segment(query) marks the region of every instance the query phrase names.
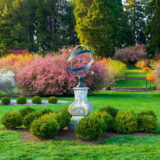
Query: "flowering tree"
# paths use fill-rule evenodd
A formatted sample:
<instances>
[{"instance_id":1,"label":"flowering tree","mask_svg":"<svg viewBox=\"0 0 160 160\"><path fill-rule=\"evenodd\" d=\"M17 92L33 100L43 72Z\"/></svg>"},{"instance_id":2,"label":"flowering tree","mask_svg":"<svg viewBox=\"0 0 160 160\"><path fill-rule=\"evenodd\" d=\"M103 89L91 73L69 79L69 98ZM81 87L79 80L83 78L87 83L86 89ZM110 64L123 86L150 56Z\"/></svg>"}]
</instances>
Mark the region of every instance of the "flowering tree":
<instances>
[{"instance_id":1,"label":"flowering tree","mask_svg":"<svg viewBox=\"0 0 160 160\"><path fill-rule=\"evenodd\" d=\"M135 64L137 61L143 59L146 55L147 57L147 53L144 45L137 45L139 46L134 46L127 48L121 49L116 51L115 56L115 57L123 62L127 63L128 64Z\"/></svg>"}]
</instances>

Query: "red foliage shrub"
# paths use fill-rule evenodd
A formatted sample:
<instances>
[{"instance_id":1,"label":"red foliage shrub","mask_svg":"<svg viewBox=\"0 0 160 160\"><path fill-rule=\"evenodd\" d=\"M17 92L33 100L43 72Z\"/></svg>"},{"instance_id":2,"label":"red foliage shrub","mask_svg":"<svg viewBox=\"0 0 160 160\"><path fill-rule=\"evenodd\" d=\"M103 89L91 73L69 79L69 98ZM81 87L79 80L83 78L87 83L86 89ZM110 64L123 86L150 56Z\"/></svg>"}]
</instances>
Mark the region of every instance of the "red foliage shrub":
<instances>
[{"instance_id":1,"label":"red foliage shrub","mask_svg":"<svg viewBox=\"0 0 160 160\"><path fill-rule=\"evenodd\" d=\"M139 46L134 46L127 48L121 49L116 51L115 56L115 57L123 62L127 63L128 64L134 64L139 60L143 59L147 54L146 50L144 45L137 45Z\"/></svg>"},{"instance_id":2,"label":"red foliage shrub","mask_svg":"<svg viewBox=\"0 0 160 160\"><path fill-rule=\"evenodd\" d=\"M70 51L64 49L60 51L62 54L52 56L50 55L44 58L42 57L37 57L32 61L30 65L27 65L21 68L16 75L16 79L17 83L20 88L24 92L30 93L34 95L41 95L46 96L55 95L57 96L68 95L68 96L73 94L73 87L75 87L76 86L78 82L78 78L77 78L69 72L66 66L66 61L70 55ZM91 68L90 72L88 74L84 79L84 84L88 87L89 87L91 92L100 89L105 86L105 70L99 63L95 61ZM84 58L87 59L87 57Z\"/></svg>"},{"instance_id":3,"label":"red foliage shrub","mask_svg":"<svg viewBox=\"0 0 160 160\"><path fill-rule=\"evenodd\" d=\"M23 50L24 49L8 49L7 52L13 54L24 54L29 53L27 49Z\"/></svg>"},{"instance_id":4,"label":"red foliage shrub","mask_svg":"<svg viewBox=\"0 0 160 160\"><path fill-rule=\"evenodd\" d=\"M159 61L160 59L160 54L156 54L153 60L155 61Z\"/></svg>"}]
</instances>

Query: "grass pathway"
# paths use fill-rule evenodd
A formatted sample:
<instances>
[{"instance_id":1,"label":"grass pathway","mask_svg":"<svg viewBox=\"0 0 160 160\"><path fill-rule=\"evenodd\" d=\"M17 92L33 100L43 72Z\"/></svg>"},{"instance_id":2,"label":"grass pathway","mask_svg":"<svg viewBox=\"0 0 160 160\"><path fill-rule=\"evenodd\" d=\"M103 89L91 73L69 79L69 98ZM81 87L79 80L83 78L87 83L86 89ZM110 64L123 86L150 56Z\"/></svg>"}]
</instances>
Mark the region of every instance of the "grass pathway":
<instances>
[{"instance_id":1,"label":"grass pathway","mask_svg":"<svg viewBox=\"0 0 160 160\"><path fill-rule=\"evenodd\" d=\"M117 88L138 88L136 89L142 88L146 88L146 76L148 73L149 72L145 72L135 67L128 67L127 72L126 70L126 74L124 78L124 79L117 81L116 84L112 85L112 87ZM148 82L147 83L147 88L150 88L150 83ZM153 84L154 86L154 83L151 83L152 86Z\"/></svg>"}]
</instances>

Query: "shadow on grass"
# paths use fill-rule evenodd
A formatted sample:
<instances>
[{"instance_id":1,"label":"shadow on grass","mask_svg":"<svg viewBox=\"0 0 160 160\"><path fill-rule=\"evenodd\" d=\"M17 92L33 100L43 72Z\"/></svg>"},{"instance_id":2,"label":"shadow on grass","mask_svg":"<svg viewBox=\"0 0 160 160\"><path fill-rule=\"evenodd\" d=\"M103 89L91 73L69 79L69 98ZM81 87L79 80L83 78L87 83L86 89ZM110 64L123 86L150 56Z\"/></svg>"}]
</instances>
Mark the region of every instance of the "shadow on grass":
<instances>
[{"instance_id":1,"label":"shadow on grass","mask_svg":"<svg viewBox=\"0 0 160 160\"><path fill-rule=\"evenodd\" d=\"M116 144L121 145L127 144L125 145L147 145L145 144L149 145L158 144L160 143L160 135L159 135L143 136L143 137L128 135L124 135L126 136L119 136L104 140L103 142L99 142L96 144L100 145L98 144L107 145L112 145Z\"/></svg>"}]
</instances>

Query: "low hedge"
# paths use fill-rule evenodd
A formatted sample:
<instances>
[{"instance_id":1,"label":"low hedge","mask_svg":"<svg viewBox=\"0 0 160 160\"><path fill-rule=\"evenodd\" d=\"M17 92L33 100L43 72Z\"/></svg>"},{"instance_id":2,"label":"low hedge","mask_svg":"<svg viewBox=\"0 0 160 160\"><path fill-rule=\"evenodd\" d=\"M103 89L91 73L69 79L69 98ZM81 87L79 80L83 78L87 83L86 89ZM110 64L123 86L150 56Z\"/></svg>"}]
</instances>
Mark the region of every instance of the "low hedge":
<instances>
[{"instance_id":1,"label":"low hedge","mask_svg":"<svg viewBox=\"0 0 160 160\"><path fill-rule=\"evenodd\" d=\"M55 104L56 104L58 100L57 99L56 97L52 96L53 97L49 97L48 102L48 103Z\"/></svg>"},{"instance_id":2,"label":"low hedge","mask_svg":"<svg viewBox=\"0 0 160 160\"><path fill-rule=\"evenodd\" d=\"M40 114L41 116L47 114L52 113L54 112L50 109L44 109L40 111Z\"/></svg>"},{"instance_id":3,"label":"low hedge","mask_svg":"<svg viewBox=\"0 0 160 160\"><path fill-rule=\"evenodd\" d=\"M1 101L3 105L9 105L11 102L10 98L8 97L3 97Z\"/></svg>"},{"instance_id":4,"label":"low hedge","mask_svg":"<svg viewBox=\"0 0 160 160\"><path fill-rule=\"evenodd\" d=\"M14 128L18 127L22 125L22 121L23 117L22 116L19 112L13 111L9 112L8 112L3 115L1 121L4 126L9 129L16 129Z\"/></svg>"},{"instance_id":5,"label":"low hedge","mask_svg":"<svg viewBox=\"0 0 160 160\"><path fill-rule=\"evenodd\" d=\"M77 137L83 140L94 140L102 136L104 132L105 129L106 131L106 126L104 120L97 118L93 118L87 117L89 118L84 118L80 120L79 124L77 125L75 129Z\"/></svg>"},{"instance_id":6,"label":"low hedge","mask_svg":"<svg viewBox=\"0 0 160 160\"><path fill-rule=\"evenodd\" d=\"M41 104L42 102L42 101L41 97L37 96L34 96L32 99L32 103L35 104Z\"/></svg>"},{"instance_id":7,"label":"low hedge","mask_svg":"<svg viewBox=\"0 0 160 160\"><path fill-rule=\"evenodd\" d=\"M32 112L36 112L34 111L36 110L30 107L25 107L23 108L19 111L22 116L24 117L28 114Z\"/></svg>"},{"instance_id":8,"label":"low hedge","mask_svg":"<svg viewBox=\"0 0 160 160\"><path fill-rule=\"evenodd\" d=\"M90 115L90 117L95 118L100 118L100 119L104 120L105 123L107 127L107 130L112 131L113 130L113 126L114 120L112 116L108 113L106 112L101 112L103 111L99 112L93 113Z\"/></svg>"},{"instance_id":9,"label":"low hedge","mask_svg":"<svg viewBox=\"0 0 160 160\"><path fill-rule=\"evenodd\" d=\"M136 115L133 111L121 111L123 112L119 112L116 117L115 120L115 130L119 133L125 134L127 133L131 133L137 131L138 127Z\"/></svg>"},{"instance_id":10,"label":"low hedge","mask_svg":"<svg viewBox=\"0 0 160 160\"><path fill-rule=\"evenodd\" d=\"M102 108L98 111L102 112L106 112L110 114L113 118L115 118L117 114L119 111L119 110L111 106L107 106Z\"/></svg>"},{"instance_id":11,"label":"low hedge","mask_svg":"<svg viewBox=\"0 0 160 160\"><path fill-rule=\"evenodd\" d=\"M61 109L59 112L58 110L57 117L56 117L58 124L59 122L60 128L61 129L62 129L69 125L71 118L71 117L68 111L68 108L65 108Z\"/></svg>"},{"instance_id":12,"label":"low hedge","mask_svg":"<svg viewBox=\"0 0 160 160\"><path fill-rule=\"evenodd\" d=\"M137 114L138 126L139 131L149 132L153 132L157 127L157 117L155 113L153 111L149 110L144 110Z\"/></svg>"},{"instance_id":13,"label":"low hedge","mask_svg":"<svg viewBox=\"0 0 160 160\"><path fill-rule=\"evenodd\" d=\"M26 104L27 103L27 99L23 96L21 96L17 98L16 103L19 104Z\"/></svg>"},{"instance_id":14,"label":"low hedge","mask_svg":"<svg viewBox=\"0 0 160 160\"><path fill-rule=\"evenodd\" d=\"M48 138L52 138L57 135L60 128L60 127L56 119L55 118L55 114L53 113L49 114L44 114L46 115L39 117L41 118L36 119L31 123L30 130L33 135L39 138L43 138L41 139Z\"/></svg>"},{"instance_id":15,"label":"low hedge","mask_svg":"<svg viewBox=\"0 0 160 160\"><path fill-rule=\"evenodd\" d=\"M23 121L23 125L27 128L30 128L31 123L36 119L40 117L40 113L36 112L32 112L28 114L24 117Z\"/></svg>"}]
</instances>

